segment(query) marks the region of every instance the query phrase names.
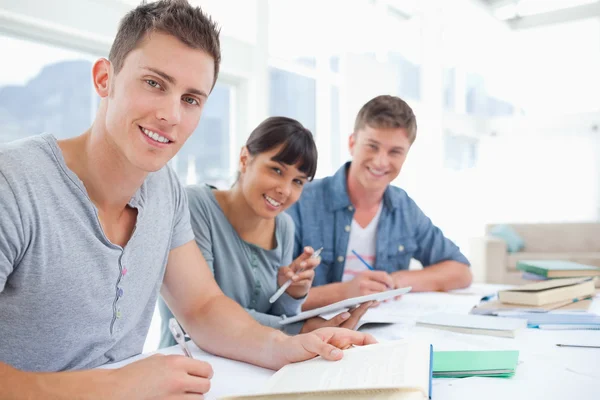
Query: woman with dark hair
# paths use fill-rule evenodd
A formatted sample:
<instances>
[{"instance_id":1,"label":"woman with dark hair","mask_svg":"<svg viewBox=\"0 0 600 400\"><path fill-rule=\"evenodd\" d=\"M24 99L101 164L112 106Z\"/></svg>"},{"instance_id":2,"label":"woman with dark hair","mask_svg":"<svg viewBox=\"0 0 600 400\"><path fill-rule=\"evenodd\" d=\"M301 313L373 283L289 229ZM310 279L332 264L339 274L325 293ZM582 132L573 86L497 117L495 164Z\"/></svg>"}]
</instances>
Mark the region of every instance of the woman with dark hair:
<instances>
[{"instance_id":1,"label":"woman with dark hair","mask_svg":"<svg viewBox=\"0 0 600 400\"><path fill-rule=\"evenodd\" d=\"M271 117L262 122L251 134L240 153L238 179L229 190L218 190L206 185L196 185L187 187L192 226L197 244L213 273L217 282L225 294L239 303L259 322L292 334L308 332L324 326L340 326L354 328L365 310L366 306L338 316L329 321L316 317L307 321L282 326L279 322L284 316L292 316L299 313L314 278L314 269L321 261L317 258L311 258L314 250L308 246L297 259L292 260L294 241L294 223L284 210L298 200L305 184L314 178L317 165L317 150L311 132L294 119L282 117ZM176 344L169 331L168 322L173 315L161 298L159 304L162 320L160 347L164 347ZM268 299L290 278L294 281L285 292L272 305Z\"/></svg>"}]
</instances>

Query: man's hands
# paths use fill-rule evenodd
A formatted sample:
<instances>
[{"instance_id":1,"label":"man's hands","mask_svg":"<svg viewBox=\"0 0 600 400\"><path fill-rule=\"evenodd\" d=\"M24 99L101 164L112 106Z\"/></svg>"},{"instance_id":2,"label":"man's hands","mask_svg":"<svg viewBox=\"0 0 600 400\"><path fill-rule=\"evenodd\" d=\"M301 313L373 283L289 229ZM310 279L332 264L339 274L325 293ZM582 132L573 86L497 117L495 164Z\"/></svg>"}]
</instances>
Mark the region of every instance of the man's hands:
<instances>
[{"instance_id":1,"label":"man's hands","mask_svg":"<svg viewBox=\"0 0 600 400\"><path fill-rule=\"evenodd\" d=\"M298 257L287 267L282 267L279 269L277 278L278 286L281 287L288 279L292 279L292 283L286 291L287 294L294 298L300 298L305 296L308 292L312 284L314 277L314 268L320 264L320 258L310 258L315 251L310 247L305 247L303 253Z\"/></svg>"},{"instance_id":2,"label":"man's hands","mask_svg":"<svg viewBox=\"0 0 600 400\"><path fill-rule=\"evenodd\" d=\"M340 360L343 356L343 350L355 345L365 345L377 343L376 339L372 336L368 334L347 329L339 328L322 328L309 333L288 337L277 344L279 348L274 354L281 354L280 367L286 364L311 359L319 355L328 360Z\"/></svg>"},{"instance_id":3,"label":"man's hands","mask_svg":"<svg viewBox=\"0 0 600 400\"><path fill-rule=\"evenodd\" d=\"M326 320L320 317L314 317L306 320L300 332L301 334L311 332L317 329L327 327L339 327L354 330L356 327L360 319L374 302L367 302L348 312L344 312L329 320Z\"/></svg>"},{"instance_id":4,"label":"man's hands","mask_svg":"<svg viewBox=\"0 0 600 400\"><path fill-rule=\"evenodd\" d=\"M112 394L106 398L139 399L203 399L205 394L210 390L210 380L213 375L212 367L208 363L182 356L174 355L156 355L130 364L122 368L111 371L114 378L114 389Z\"/></svg>"},{"instance_id":5,"label":"man's hands","mask_svg":"<svg viewBox=\"0 0 600 400\"><path fill-rule=\"evenodd\" d=\"M363 271L351 280L344 283L344 298L351 298L381 292L395 288L395 283L390 274L384 271Z\"/></svg>"}]
</instances>

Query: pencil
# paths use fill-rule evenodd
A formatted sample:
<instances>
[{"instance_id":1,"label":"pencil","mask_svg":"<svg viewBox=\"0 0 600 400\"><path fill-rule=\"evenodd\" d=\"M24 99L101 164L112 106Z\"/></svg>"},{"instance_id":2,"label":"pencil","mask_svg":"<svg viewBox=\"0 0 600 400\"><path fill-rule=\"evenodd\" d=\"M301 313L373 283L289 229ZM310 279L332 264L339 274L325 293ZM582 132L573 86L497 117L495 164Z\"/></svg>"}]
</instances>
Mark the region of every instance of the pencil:
<instances>
[{"instance_id":1,"label":"pencil","mask_svg":"<svg viewBox=\"0 0 600 400\"><path fill-rule=\"evenodd\" d=\"M587 348L600 348L600 346L589 345L585 345L567 344L556 344L556 346L563 347L568 347Z\"/></svg>"}]
</instances>

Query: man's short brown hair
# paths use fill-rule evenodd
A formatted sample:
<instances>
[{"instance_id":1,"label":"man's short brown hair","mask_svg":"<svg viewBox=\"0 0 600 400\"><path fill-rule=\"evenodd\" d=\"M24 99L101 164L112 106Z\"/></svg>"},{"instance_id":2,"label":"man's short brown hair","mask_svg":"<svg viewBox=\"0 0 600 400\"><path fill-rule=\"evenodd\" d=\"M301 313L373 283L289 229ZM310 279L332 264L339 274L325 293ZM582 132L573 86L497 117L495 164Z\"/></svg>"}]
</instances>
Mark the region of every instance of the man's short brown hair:
<instances>
[{"instance_id":1,"label":"man's short brown hair","mask_svg":"<svg viewBox=\"0 0 600 400\"><path fill-rule=\"evenodd\" d=\"M382 95L374 98L368 102L362 107L357 116L355 121L354 134L367 126L377 129L382 128L402 128L406 129L410 143L412 144L416 138L417 127L416 118L413 111L405 101L396 96Z\"/></svg>"},{"instance_id":2,"label":"man's short brown hair","mask_svg":"<svg viewBox=\"0 0 600 400\"><path fill-rule=\"evenodd\" d=\"M109 54L109 59L113 65L116 74L120 71L128 54L137 47L146 36L154 31L172 35L191 48L203 50L214 59L214 84L217 80L221 58L219 37L220 31L215 22L198 7L191 6L187 0L161 0L151 3L143 2L137 7L125 15L121 21Z\"/></svg>"}]
</instances>

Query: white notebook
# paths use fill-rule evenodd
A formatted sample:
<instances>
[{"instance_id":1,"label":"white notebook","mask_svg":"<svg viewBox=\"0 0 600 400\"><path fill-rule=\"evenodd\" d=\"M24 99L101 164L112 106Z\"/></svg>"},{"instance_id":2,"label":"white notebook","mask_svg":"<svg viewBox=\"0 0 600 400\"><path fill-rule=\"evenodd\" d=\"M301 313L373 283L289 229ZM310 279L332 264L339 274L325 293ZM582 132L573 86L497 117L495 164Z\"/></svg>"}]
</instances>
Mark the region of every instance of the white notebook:
<instances>
[{"instance_id":1,"label":"white notebook","mask_svg":"<svg viewBox=\"0 0 600 400\"><path fill-rule=\"evenodd\" d=\"M421 326L452 331L462 333L477 334L507 337L515 337L516 331L527 327L527 321L523 319L513 318L503 318L492 316L473 315L439 313L420 317L415 324Z\"/></svg>"},{"instance_id":2,"label":"white notebook","mask_svg":"<svg viewBox=\"0 0 600 400\"><path fill-rule=\"evenodd\" d=\"M295 316L282 319L279 323L284 325L300 321L323 314L334 313L334 312L346 309L350 309L370 301L384 301L407 293L413 288L409 287L404 288L394 289L383 292L351 298L334 303L330 305L303 312Z\"/></svg>"},{"instance_id":3,"label":"white notebook","mask_svg":"<svg viewBox=\"0 0 600 400\"><path fill-rule=\"evenodd\" d=\"M287 365L274 374L269 380L264 390L259 394L225 397L220 400L232 400L243 399L250 400L269 399L302 400L307 399L357 400L425 400L431 398L432 348L428 342L400 340L365 346L355 347L344 351L344 357L339 361L327 361L320 357L306 361Z\"/></svg>"}]
</instances>

